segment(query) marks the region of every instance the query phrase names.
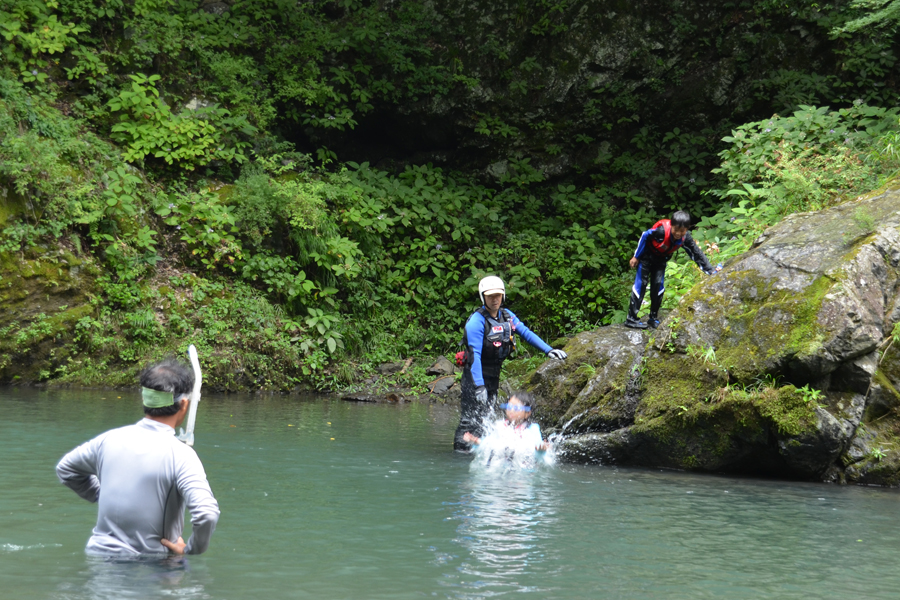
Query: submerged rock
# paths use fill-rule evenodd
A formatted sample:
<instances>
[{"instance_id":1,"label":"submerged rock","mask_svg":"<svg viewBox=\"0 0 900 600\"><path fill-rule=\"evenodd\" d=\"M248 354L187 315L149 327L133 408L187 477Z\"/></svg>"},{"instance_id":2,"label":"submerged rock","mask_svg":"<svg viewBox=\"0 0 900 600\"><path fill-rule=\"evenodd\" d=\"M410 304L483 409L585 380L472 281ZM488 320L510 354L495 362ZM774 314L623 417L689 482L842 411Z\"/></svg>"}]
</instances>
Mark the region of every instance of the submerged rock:
<instances>
[{"instance_id":1,"label":"submerged rock","mask_svg":"<svg viewBox=\"0 0 900 600\"><path fill-rule=\"evenodd\" d=\"M408 400L400 393L395 391L384 393L370 393L366 392L350 393L345 394L339 397L343 401L349 402L372 403L402 403Z\"/></svg>"},{"instance_id":2,"label":"submerged rock","mask_svg":"<svg viewBox=\"0 0 900 600\"><path fill-rule=\"evenodd\" d=\"M784 476L804 479L894 484L900 477L900 398L900 349L886 343L900 315L900 191L890 191L819 212L793 215L766 232L751 249L689 292L653 335L614 326L580 334L565 345L570 361L549 361L525 378L528 386L542 400L534 415L544 426L561 434L560 450L567 460Z\"/></svg>"}]
</instances>

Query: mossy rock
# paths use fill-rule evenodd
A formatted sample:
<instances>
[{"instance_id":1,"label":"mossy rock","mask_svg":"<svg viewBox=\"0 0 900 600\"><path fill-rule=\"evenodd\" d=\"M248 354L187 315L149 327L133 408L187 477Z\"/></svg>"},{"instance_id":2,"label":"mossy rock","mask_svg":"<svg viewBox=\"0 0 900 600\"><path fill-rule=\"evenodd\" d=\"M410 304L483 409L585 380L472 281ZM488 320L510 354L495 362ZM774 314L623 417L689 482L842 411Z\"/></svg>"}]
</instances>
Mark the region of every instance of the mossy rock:
<instances>
[{"instance_id":1,"label":"mossy rock","mask_svg":"<svg viewBox=\"0 0 900 600\"><path fill-rule=\"evenodd\" d=\"M683 351L688 345L714 348L719 362L736 382L748 383L761 375L781 376L791 383L841 391L859 391L858 371L840 369L846 364L873 352L883 339L900 273L897 257L900 253L900 215L897 210L900 194L890 190L880 195L819 212L794 215L768 231L752 250L726 265L726 270L693 288L663 323L655 346L661 350L670 344ZM844 235L860 211L865 212L879 229L847 243Z\"/></svg>"},{"instance_id":2,"label":"mossy rock","mask_svg":"<svg viewBox=\"0 0 900 600\"><path fill-rule=\"evenodd\" d=\"M748 252L729 263L724 271L694 287L665 319L646 347L640 347L643 334L612 327L581 334L567 344L570 362L544 364L528 380L544 401L543 420L562 430L561 455L568 460L794 477L815 480L892 483L900 480L900 348L881 354L887 336L900 316L900 191L892 189L821 212L795 215L767 231ZM868 431L878 433L872 441L856 431L864 420ZM872 230L854 231L861 223Z\"/></svg>"},{"instance_id":3,"label":"mossy rock","mask_svg":"<svg viewBox=\"0 0 900 600\"><path fill-rule=\"evenodd\" d=\"M26 203L22 197L16 193L14 186L7 181L0 179L0 225L5 227L10 218L15 215L22 213L25 209Z\"/></svg>"},{"instance_id":4,"label":"mossy rock","mask_svg":"<svg viewBox=\"0 0 900 600\"><path fill-rule=\"evenodd\" d=\"M74 353L72 341L78 321L94 312L90 301L95 293L95 279L99 271L90 259L77 257L66 249L34 247L23 253L1 253L0 259L0 330L0 382L33 383L56 377L65 372Z\"/></svg>"},{"instance_id":5,"label":"mossy rock","mask_svg":"<svg viewBox=\"0 0 900 600\"><path fill-rule=\"evenodd\" d=\"M728 386L728 374L715 363L704 360L696 350L691 353L670 352L651 349L646 356L646 371L642 378L642 390L641 399L637 409L637 416L649 419L674 411L683 412L687 407L691 407L715 397L723 387Z\"/></svg>"},{"instance_id":6,"label":"mossy rock","mask_svg":"<svg viewBox=\"0 0 900 600\"><path fill-rule=\"evenodd\" d=\"M871 485L894 486L900 485L900 421L896 418L881 418L865 424L860 427L851 445L841 457L844 468L841 474L842 480L848 483Z\"/></svg>"},{"instance_id":7,"label":"mossy rock","mask_svg":"<svg viewBox=\"0 0 900 600\"><path fill-rule=\"evenodd\" d=\"M895 352L889 348L873 378L866 399L865 411L862 424L857 431L851 445L841 457L845 469L841 475L843 480L849 483L894 486L900 485L900 392L895 385L900 360L897 356L900 352Z\"/></svg>"},{"instance_id":8,"label":"mossy rock","mask_svg":"<svg viewBox=\"0 0 900 600\"><path fill-rule=\"evenodd\" d=\"M820 479L841 453L854 427L852 422L836 418L823 408L812 405L793 385L748 392L724 388L718 396L649 416L637 416L634 425L614 432L582 434L564 439L560 445L562 456L568 460L639 466L664 467L700 471L780 476L814 480Z\"/></svg>"},{"instance_id":9,"label":"mossy rock","mask_svg":"<svg viewBox=\"0 0 900 600\"><path fill-rule=\"evenodd\" d=\"M547 361L524 380L527 389L539 398L534 417L547 429L564 428L568 431L605 430L627 424L632 420L634 401L626 400L626 390L638 364L647 340L645 333L618 326L611 326L588 332L583 332L568 341L564 348L569 357L564 361Z\"/></svg>"}]
</instances>

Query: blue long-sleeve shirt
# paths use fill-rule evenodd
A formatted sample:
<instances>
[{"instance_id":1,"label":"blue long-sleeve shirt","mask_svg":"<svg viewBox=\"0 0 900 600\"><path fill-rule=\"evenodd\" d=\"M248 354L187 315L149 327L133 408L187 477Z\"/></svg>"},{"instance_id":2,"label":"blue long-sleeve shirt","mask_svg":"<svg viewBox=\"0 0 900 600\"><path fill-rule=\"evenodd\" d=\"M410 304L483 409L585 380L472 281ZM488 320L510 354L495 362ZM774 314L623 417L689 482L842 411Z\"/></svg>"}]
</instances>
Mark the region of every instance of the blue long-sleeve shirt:
<instances>
[{"instance_id":1,"label":"blue long-sleeve shirt","mask_svg":"<svg viewBox=\"0 0 900 600\"><path fill-rule=\"evenodd\" d=\"M471 373L476 386L481 386L485 384L482 372L481 357L484 341L485 319L479 312L475 312L468 320L465 327L467 345L473 349L473 361L471 367ZM510 322L514 328L515 333L528 343L546 354L553 349L537 335L525 326L512 311L502 308L508 312Z\"/></svg>"}]
</instances>

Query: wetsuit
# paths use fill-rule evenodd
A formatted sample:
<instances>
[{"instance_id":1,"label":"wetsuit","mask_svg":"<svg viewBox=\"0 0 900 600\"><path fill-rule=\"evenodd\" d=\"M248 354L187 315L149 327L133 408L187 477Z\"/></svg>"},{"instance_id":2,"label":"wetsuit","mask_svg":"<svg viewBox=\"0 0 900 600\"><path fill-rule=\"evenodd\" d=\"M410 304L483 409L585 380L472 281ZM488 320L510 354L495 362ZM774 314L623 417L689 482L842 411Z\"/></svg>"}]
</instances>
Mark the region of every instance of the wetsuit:
<instances>
[{"instance_id":1,"label":"wetsuit","mask_svg":"<svg viewBox=\"0 0 900 600\"><path fill-rule=\"evenodd\" d=\"M86 548L87 553L109 555L168 554L168 549L161 544L160 538L175 542L183 532L185 505L191 513L192 534L187 543L184 554L200 554L206 550L219 517L219 508L210 488L202 465L195 451L176 439L173 427L146 418L133 425L108 431L74 449L62 458L56 469L60 481L88 501L98 503L98 518Z\"/></svg>"},{"instance_id":2,"label":"wetsuit","mask_svg":"<svg viewBox=\"0 0 900 600\"><path fill-rule=\"evenodd\" d=\"M467 349L467 361L463 373L461 387L461 407L460 422L455 434L454 448L460 450L469 450L469 444L463 441L463 435L468 431L478 437L482 436L484 419L489 416L497 395L502 364L514 348L514 335L518 334L522 339L546 354L553 349L524 325L512 311L501 308L496 319L492 319L484 306L469 318L465 326L465 337ZM478 403L476 396L476 387L484 385L488 393L487 403Z\"/></svg>"},{"instance_id":3,"label":"wetsuit","mask_svg":"<svg viewBox=\"0 0 900 600\"><path fill-rule=\"evenodd\" d=\"M634 256L639 261L630 299L628 318L635 322L648 284L650 284L651 304L649 319L657 320L664 291L664 280L666 264L679 248L684 248L689 257L697 264L704 273L711 274L714 270L688 231L679 241L671 235L669 220L662 220L643 233Z\"/></svg>"}]
</instances>

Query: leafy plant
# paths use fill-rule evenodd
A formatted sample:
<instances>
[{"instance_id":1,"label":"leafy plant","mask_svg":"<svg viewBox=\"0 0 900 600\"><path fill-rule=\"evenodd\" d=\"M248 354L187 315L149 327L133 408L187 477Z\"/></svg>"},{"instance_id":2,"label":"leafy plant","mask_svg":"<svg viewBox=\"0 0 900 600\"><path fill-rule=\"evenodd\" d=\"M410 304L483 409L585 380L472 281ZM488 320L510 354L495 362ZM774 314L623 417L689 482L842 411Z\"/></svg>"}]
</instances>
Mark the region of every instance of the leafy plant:
<instances>
[{"instance_id":1,"label":"leafy plant","mask_svg":"<svg viewBox=\"0 0 900 600\"><path fill-rule=\"evenodd\" d=\"M334 353L338 347L343 347L342 335L336 330L336 325L341 321L339 316L326 314L323 310L315 308L308 308L309 316L305 320L306 324L316 330L320 336L314 341L325 345L330 353ZM300 346L307 350L310 346L305 342Z\"/></svg>"},{"instance_id":2,"label":"leafy plant","mask_svg":"<svg viewBox=\"0 0 900 600\"><path fill-rule=\"evenodd\" d=\"M212 268L221 264L232 266L242 255L242 249L234 234L237 230L235 226L235 219L217 195L207 192L163 194L157 198L156 214L163 218L166 224L175 228L180 234L180 238L188 247L192 256L196 256L206 268Z\"/></svg>"},{"instance_id":3,"label":"leafy plant","mask_svg":"<svg viewBox=\"0 0 900 600\"><path fill-rule=\"evenodd\" d=\"M161 98L155 84L162 78L158 75L131 74L132 85L121 90L117 96L107 103L111 111L121 113L120 122L112 127L112 138L126 145L125 159L131 162L140 161L149 155L164 159L169 165L177 163L184 168L190 170L215 160L242 163L248 160L243 151L250 146L250 142L235 135L251 136L257 131L244 116L231 117L229 111L214 104L193 109L186 108L175 114Z\"/></svg>"},{"instance_id":4,"label":"leafy plant","mask_svg":"<svg viewBox=\"0 0 900 600\"><path fill-rule=\"evenodd\" d=\"M823 394L822 390L813 389L807 384L798 390L801 394L804 402L809 403L817 403L822 398Z\"/></svg>"},{"instance_id":5,"label":"leafy plant","mask_svg":"<svg viewBox=\"0 0 900 600\"><path fill-rule=\"evenodd\" d=\"M732 147L719 154L723 164L713 172L726 176L730 185L709 192L723 200L737 199L714 215L701 219L695 232L696 238L716 243L722 260L744 251L760 233L792 212L823 209L844 199L877 187L879 181L893 173L900 164L892 159L870 161L866 159L885 137L898 129L896 110L871 107L859 102L848 108L830 112L827 107L803 107L788 117L777 117L739 127L725 139Z\"/></svg>"}]
</instances>

